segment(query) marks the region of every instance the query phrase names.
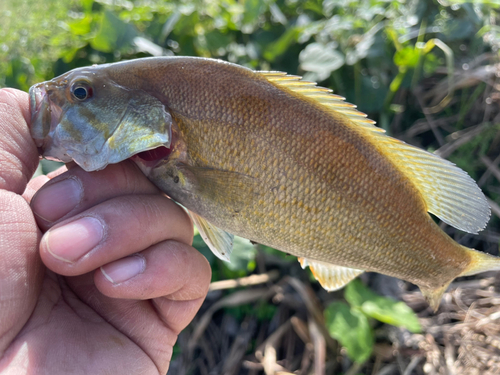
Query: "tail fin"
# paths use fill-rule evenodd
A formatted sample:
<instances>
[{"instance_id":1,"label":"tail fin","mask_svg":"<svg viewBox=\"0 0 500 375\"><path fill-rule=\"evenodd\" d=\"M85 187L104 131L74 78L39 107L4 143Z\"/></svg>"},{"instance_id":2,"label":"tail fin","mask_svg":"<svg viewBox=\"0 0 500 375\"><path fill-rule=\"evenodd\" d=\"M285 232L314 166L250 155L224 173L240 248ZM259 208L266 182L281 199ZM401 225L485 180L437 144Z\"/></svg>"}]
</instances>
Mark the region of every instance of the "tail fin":
<instances>
[{"instance_id":1,"label":"tail fin","mask_svg":"<svg viewBox=\"0 0 500 375\"><path fill-rule=\"evenodd\" d=\"M500 257L496 257L489 254L465 247L462 248L471 256L471 261L465 270L456 277L478 274L482 272L500 270ZM420 287L422 293L430 305L434 312L436 312L439 306L443 294L453 280L452 280L441 287L433 289L425 288Z\"/></svg>"},{"instance_id":2,"label":"tail fin","mask_svg":"<svg viewBox=\"0 0 500 375\"><path fill-rule=\"evenodd\" d=\"M459 276L467 276L489 271L500 270L500 257L496 257L489 254L485 253L472 249L467 248L463 247L467 250L471 257L471 261L469 265Z\"/></svg>"}]
</instances>

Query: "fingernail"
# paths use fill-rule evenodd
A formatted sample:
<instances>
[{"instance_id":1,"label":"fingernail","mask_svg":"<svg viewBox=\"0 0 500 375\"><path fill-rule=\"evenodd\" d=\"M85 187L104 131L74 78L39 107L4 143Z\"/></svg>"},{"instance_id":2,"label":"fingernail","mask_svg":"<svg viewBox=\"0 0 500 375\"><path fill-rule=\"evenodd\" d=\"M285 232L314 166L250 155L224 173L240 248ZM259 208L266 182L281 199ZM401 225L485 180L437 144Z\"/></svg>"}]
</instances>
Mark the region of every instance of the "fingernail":
<instances>
[{"instance_id":1,"label":"fingernail","mask_svg":"<svg viewBox=\"0 0 500 375\"><path fill-rule=\"evenodd\" d=\"M43 241L49 253L58 259L66 262L71 263L77 260L94 248L103 238L105 230L101 221L93 217L84 217L63 226L49 230L44 236Z\"/></svg>"},{"instance_id":2,"label":"fingernail","mask_svg":"<svg viewBox=\"0 0 500 375\"><path fill-rule=\"evenodd\" d=\"M81 200L83 191L82 186L79 180L74 178L69 178L42 188L35 196L32 203L33 211L41 218L49 222L53 222L59 219L71 211Z\"/></svg>"},{"instance_id":3,"label":"fingernail","mask_svg":"<svg viewBox=\"0 0 500 375\"><path fill-rule=\"evenodd\" d=\"M142 256L134 255L114 262L104 266L100 268L103 274L111 283L116 284L126 281L136 276L141 273L145 271L145 260Z\"/></svg>"}]
</instances>

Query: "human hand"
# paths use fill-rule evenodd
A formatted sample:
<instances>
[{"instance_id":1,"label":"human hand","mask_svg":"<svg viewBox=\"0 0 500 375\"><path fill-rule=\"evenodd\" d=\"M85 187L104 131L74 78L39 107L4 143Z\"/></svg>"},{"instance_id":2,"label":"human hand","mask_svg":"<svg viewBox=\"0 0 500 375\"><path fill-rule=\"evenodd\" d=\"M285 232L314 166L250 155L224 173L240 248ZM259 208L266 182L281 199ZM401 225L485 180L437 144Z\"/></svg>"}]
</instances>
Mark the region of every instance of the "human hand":
<instances>
[{"instance_id":1,"label":"human hand","mask_svg":"<svg viewBox=\"0 0 500 375\"><path fill-rule=\"evenodd\" d=\"M177 334L190 322L201 305L207 292L210 278L210 268L205 258L191 246L193 234L190 220L184 210L161 194L131 162L124 162L93 173L85 172L77 166L29 181L38 163L38 153L29 133L28 94L15 90L3 88L0 92L0 372L8 374L34 373L41 374L95 374L166 374Z\"/></svg>"}]
</instances>

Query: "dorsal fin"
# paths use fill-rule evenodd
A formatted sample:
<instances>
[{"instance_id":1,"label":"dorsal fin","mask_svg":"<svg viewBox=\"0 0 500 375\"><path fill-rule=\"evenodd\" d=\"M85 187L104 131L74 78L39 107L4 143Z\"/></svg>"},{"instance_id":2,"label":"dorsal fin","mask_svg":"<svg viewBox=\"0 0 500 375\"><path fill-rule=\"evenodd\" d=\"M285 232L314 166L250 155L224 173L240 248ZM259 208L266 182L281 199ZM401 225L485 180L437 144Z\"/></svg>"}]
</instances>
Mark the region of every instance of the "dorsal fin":
<instances>
[{"instance_id":1,"label":"dorsal fin","mask_svg":"<svg viewBox=\"0 0 500 375\"><path fill-rule=\"evenodd\" d=\"M299 95L312 99L321 104L334 116L342 116L348 118L354 127L358 131L384 155L416 186L426 204L428 211L434 214L446 223L466 232L476 233L485 227L490 215L490 208L484 195L473 179L464 171L457 167L452 163L433 154L386 135L383 129L376 127L374 121L367 119L365 114L355 109L355 105L345 102L343 97L332 94L330 89L319 87L313 82L304 81L298 76L293 76L280 72L258 72L270 82L296 96Z\"/></svg>"}]
</instances>

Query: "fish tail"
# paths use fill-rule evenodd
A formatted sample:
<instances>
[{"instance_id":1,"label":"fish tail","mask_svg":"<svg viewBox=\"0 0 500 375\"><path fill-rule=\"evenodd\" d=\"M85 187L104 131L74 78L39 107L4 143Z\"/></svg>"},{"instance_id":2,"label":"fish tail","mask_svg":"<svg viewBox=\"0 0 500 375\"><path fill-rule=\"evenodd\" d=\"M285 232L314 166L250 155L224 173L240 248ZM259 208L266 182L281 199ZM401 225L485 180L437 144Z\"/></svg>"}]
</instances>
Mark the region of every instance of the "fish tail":
<instances>
[{"instance_id":1,"label":"fish tail","mask_svg":"<svg viewBox=\"0 0 500 375\"><path fill-rule=\"evenodd\" d=\"M500 270L500 258L486 253L464 247L470 255L471 259L470 263L467 267L459 276L467 276L489 271L493 271Z\"/></svg>"},{"instance_id":2,"label":"fish tail","mask_svg":"<svg viewBox=\"0 0 500 375\"><path fill-rule=\"evenodd\" d=\"M472 249L462 246L463 249L469 254L470 258L469 265L456 277L468 276L484 272L491 271L500 270L500 257L493 256L489 254ZM422 293L428 302L433 311L436 312L439 306L442 296L450 284L454 280L451 280L444 285L438 288L428 288L420 287Z\"/></svg>"}]
</instances>

